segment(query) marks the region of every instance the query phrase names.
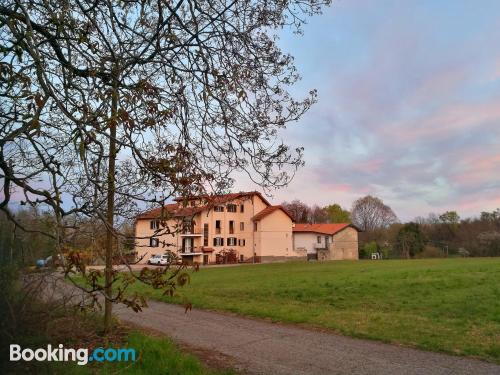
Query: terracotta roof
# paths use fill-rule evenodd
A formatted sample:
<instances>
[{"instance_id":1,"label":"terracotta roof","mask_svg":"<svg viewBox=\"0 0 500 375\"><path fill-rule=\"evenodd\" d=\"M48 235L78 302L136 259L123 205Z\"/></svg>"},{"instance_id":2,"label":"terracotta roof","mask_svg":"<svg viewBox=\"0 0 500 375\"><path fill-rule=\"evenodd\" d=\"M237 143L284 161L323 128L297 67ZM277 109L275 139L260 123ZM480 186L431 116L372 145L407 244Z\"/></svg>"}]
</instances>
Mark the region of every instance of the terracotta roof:
<instances>
[{"instance_id":1,"label":"terracotta roof","mask_svg":"<svg viewBox=\"0 0 500 375\"><path fill-rule=\"evenodd\" d=\"M163 207L155 208L151 210L145 212L137 216L136 219L157 219L161 217L162 212L163 208L171 217L177 217L190 216L202 211L206 206L200 207L179 207L180 204L174 203L172 204L168 204Z\"/></svg>"},{"instance_id":2,"label":"terracotta roof","mask_svg":"<svg viewBox=\"0 0 500 375\"><path fill-rule=\"evenodd\" d=\"M159 218L161 215L162 210L165 209L167 213L172 213L179 206L176 204L168 204L163 207L156 208L145 212L140 214L135 218L138 219L152 219Z\"/></svg>"},{"instance_id":3,"label":"terracotta roof","mask_svg":"<svg viewBox=\"0 0 500 375\"><path fill-rule=\"evenodd\" d=\"M339 232L348 227L351 227L359 231L361 231L357 227L351 224L347 223L335 223L315 224L311 224L297 223L293 228L293 233L306 232L311 232L324 234L328 234L332 235Z\"/></svg>"},{"instance_id":4,"label":"terracotta roof","mask_svg":"<svg viewBox=\"0 0 500 375\"><path fill-rule=\"evenodd\" d=\"M135 220L144 219L155 219L160 218L163 209L165 209L171 216L176 217L191 216L204 210L204 209L208 209L219 204L223 204L238 198L245 197L250 197L257 194L267 205L271 205L260 192L253 191L251 192L243 192L220 195L207 195L187 197L181 197L173 199L177 202L181 202L196 199L206 199L207 203L206 205L194 207L183 207L179 203L167 204L163 208L161 207L150 210L138 215Z\"/></svg>"},{"instance_id":5,"label":"terracotta roof","mask_svg":"<svg viewBox=\"0 0 500 375\"><path fill-rule=\"evenodd\" d=\"M175 201L180 202L185 200L204 199L208 201L206 202L212 205L217 204L221 204L238 198L245 197L250 197L254 195L258 195L267 205L270 205L269 201L258 191L252 191L248 192L243 192L233 193L218 195L204 195L185 197L179 197L174 199Z\"/></svg>"},{"instance_id":6,"label":"terracotta roof","mask_svg":"<svg viewBox=\"0 0 500 375\"><path fill-rule=\"evenodd\" d=\"M293 217L290 214L284 207L280 205L275 205L277 206L269 206L264 209L258 213L254 216L252 218L253 221L258 221L265 217L266 216L277 210L281 210L288 216L289 216L292 221L294 221Z\"/></svg>"}]
</instances>

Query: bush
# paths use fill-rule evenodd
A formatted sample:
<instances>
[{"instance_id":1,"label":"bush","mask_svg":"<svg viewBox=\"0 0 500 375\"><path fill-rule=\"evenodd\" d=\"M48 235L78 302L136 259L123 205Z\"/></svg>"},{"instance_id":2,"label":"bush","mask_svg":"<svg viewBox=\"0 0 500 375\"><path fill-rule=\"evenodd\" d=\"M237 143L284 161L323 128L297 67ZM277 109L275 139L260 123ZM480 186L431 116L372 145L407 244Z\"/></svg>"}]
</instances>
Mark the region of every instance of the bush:
<instances>
[{"instance_id":1,"label":"bush","mask_svg":"<svg viewBox=\"0 0 500 375\"><path fill-rule=\"evenodd\" d=\"M380 248L377 242L375 241L370 241L372 242L365 243L361 249L359 251L359 257L362 258L369 259L371 258L371 254L374 253L379 252Z\"/></svg>"},{"instance_id":2,"label":"bush","mask_svg":"<svg viewBox=\"0 0 500 375\"><path fill-rule=\"evenodd\" d=\"M415 255L415 258L440 258L444 257L444 255L441 249L437 247L429 245L426 245L423 250L419 253Z\"/></svg>"}]
</instances>

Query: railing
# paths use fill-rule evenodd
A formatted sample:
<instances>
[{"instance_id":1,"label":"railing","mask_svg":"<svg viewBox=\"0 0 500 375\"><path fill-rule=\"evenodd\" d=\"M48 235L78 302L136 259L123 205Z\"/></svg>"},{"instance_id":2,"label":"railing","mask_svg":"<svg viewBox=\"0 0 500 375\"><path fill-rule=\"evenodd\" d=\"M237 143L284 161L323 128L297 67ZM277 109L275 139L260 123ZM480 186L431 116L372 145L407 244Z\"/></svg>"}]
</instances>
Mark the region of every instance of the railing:
<instances>
[{"instance_id":1,"label":"railing","mask_svg":"<svg viewBox=\"0 0 500 375\"><path fill-rule=\"evenodd\" d=\"M196 253L200 253L202 252L202 248L200 247L190 246L192 247L185 247L181 248L180 252L184 254Z\"/></svg>"},{"instance_id":2,"label":"railing","mask_svg":"<svg viewBox=\"0 0 500 375\"><path fill-rule=\"evenodd\" d=\"M192 228L185 228L181 230L181 234L188 235L200 235L202 234L201 231L197 230L193 230Z\"/></svg>"},{"instance_id":3,"label":"railing","mask_svg":"<svg viewBox=\"0 0 500 375\"><path fill-rule=\"evenodd\" d=\"M322 243L314 243L314 248L317 249L327 249L327 248L326 244Z\"/></svg>"}]
</instances>

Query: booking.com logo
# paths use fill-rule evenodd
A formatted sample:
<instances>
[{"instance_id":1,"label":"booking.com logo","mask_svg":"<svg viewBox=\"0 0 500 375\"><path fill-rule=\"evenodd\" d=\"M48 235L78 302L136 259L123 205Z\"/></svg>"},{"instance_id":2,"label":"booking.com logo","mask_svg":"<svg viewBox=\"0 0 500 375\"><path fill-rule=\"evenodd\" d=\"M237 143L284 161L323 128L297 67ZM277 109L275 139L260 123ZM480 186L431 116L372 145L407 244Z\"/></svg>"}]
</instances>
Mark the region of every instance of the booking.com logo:
<instances>
[{"instance_id":1,"label":"booking.com logo","mask_svg":"<svg viewBox=\"0 0 500 375\"><path fill-rule=\"evenodd\" d=\"M132 348L104 348L100 347L93 350L92 354L89 355L89 350L85 348L73 349L75 348L64 348L63 344L53 348L50 344L45 348L32 349L28 348L22 349L20 345L14 344L10 344L10 361L43 361L66 362L70 361L75 362L79 365L85 365L89 362L93 361L97 362L132 361L136 361L136 351Z\"/></svg>"}]
</instances>

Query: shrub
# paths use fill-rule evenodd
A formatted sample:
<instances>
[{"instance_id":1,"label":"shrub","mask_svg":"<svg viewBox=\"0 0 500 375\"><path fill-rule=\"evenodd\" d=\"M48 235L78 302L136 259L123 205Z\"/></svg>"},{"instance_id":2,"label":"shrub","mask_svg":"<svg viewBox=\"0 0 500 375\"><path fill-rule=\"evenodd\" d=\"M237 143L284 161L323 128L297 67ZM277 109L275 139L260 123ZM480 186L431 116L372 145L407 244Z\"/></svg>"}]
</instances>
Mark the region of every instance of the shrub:
<instances>
[{"instance_id":1,"label":"shrub","mask_svg":"<svg viewBox=\"0 0 500 375\"><path fill-rule=\"evenodd\" d=\"M415 258L440 258L444 257L443 253L441 249L437 247L429 245L426 245L423 250L419 253L415 255Z\"/></svg>"},{"instance_id":2,"label":"shrub","mask_svg":"<svg viewBox=\"0 0 500 375\"><path fill-rule=\"evenodd\" d=\"M461 247L461 249L460 247L457 253L461 256L464 257L466 257L470 256L469 250L468 252L465 248Z\"/></svg>"}]
</instances>

